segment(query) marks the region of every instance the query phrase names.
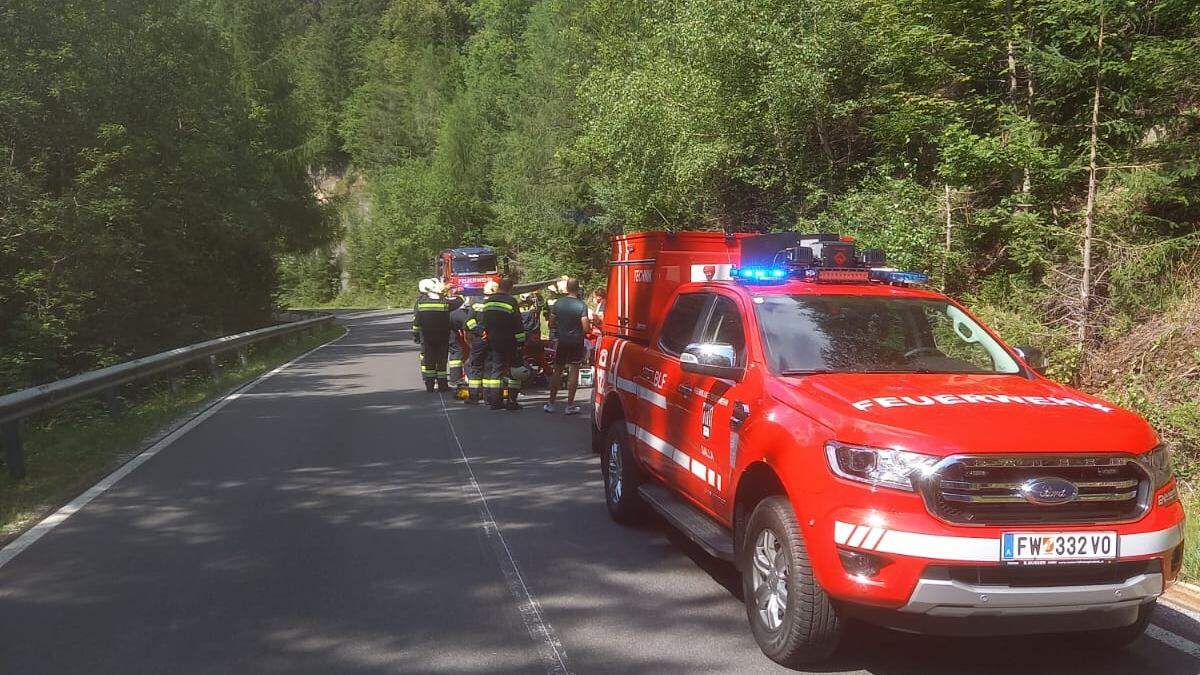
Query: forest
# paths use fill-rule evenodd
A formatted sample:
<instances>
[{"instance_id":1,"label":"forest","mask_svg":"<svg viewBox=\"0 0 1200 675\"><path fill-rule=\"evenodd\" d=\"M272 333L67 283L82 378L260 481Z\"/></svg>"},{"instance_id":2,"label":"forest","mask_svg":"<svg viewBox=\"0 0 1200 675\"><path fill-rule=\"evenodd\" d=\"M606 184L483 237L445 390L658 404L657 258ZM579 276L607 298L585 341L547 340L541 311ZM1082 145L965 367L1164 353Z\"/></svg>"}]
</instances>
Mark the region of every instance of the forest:
<instances>
[{"instance_id":1,"label":"forest","mask_svg":"<svg viewBox=\"0 0 1200 675\"><path fill-rule=\"evenodd\" d=\"M13 0L0 9L0 159L0 382L7 390L209 335L267 322L273 306L405 304L441 247L484 242L501 248L514 271L530 278L568 273L597 283L614 232L651 228L838 231L886 249L896 265L930 272L934 286L960 297L1011 342L1041 344L1051 356L1051 374L1144 412L1180 450L1180 471L1193 474L1200 447L1200 5L1192 0L144 0Z\"/></svg>"}]
</instances>

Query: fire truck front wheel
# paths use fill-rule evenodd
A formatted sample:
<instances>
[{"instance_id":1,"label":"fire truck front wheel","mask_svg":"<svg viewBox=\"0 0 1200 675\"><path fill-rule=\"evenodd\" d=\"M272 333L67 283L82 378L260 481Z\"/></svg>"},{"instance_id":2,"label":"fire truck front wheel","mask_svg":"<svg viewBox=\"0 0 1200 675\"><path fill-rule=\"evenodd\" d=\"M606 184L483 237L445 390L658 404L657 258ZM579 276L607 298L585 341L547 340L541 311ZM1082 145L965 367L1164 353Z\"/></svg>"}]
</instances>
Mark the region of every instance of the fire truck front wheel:
<instances>
[{"instance_id":1,"label":"fire truck front wheel","mask_svg":"<svg viewBox=\"0 0 1200 675\"><path fill-rule=\"evenodd\" d=\"M827 659L836 649L843 630L843 622L830 599L816 581L796 517L786 497L774 496L760 501L749 519L739 567L743 570L743 595L752 632L764 654L778 663L793 668Z\"/></svg>"},{"instance_id":2,"label":"fire truck front wheel","mask_svg":"<svg viewBox=\"0 0 1200 675\"><path fill-rule=\"evenodd\" d=\"M633 456L632 447L624 423L617 419L606 431L600 457L605 487L607 508L613 520L622 524L633 524L642 519L646 506L637 492L641 481L640 471Z\"/></svg>"}]
</instances>

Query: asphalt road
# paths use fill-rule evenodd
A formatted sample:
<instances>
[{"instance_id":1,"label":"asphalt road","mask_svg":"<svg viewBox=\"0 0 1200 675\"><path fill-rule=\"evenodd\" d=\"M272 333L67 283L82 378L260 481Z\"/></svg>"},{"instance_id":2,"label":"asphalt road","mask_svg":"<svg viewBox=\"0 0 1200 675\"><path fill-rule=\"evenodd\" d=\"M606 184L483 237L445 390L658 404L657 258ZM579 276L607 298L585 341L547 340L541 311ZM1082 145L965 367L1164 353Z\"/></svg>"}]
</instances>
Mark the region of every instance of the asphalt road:
<instances>
[{"instance_id":1,"label":"asphalt road","mask_svg":"<svg viewBox=\"0 0 1200 675\"><path fill-rule=\"evenodd\" d=\"M708 558L659 521L631 530L612 523L605 512L598 462L588 451L587 418L545 415L536 394L523 412L492 412L423 393L405 319L397 314L377 313L350 318L351 333L245 392L187 432L0 569L0 674L37 673L754 673L780 670L759 652L748 630L732 568ZM870 628L855 629L839 655L819 672L912 673L1144 673L1192 675L1200 671L1200 655L1183 652L1200 639L1197 621L1161 606L1153 632L1178 646L1147 636L1118 656L1090 653L1062 638L958 640L917 637Z\"/></svg>"}]
</instances>

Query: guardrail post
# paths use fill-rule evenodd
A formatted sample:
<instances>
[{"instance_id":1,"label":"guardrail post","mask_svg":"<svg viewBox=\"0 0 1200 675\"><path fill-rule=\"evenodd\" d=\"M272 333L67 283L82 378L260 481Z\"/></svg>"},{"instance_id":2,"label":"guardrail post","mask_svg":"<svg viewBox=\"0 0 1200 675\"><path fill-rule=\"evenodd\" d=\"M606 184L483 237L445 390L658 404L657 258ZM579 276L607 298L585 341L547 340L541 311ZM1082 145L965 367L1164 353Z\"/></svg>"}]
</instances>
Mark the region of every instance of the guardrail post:
<instances>
[{"instance_id":1,"label":"guardrail post","mask_svg":"<svg viewBox=\"0 0 1200 675\"><path fill-rule=\"evenodd\" d=\"M220 374L219 366L216 355L215 354L208 356L207 362L210 375L215 380L219 380Z\"/></svg>"},{"instance_id":2,"label":"guardrail post","mask_svg":"<svg viewBox=\"0 0 1200 675\"><path fill-rule=\"evenodd\" d=\"M247 349L243 348L238 350L238 359L241 366L245 367L248 363L248 358Z\"/></svg>"},{"instance_id":3,"label":"guardrail post","mask_svg":"<svg viewBox=\"0 0 1200 675\"><path fill-rule=\"evenodd\" d=\"M20 434L20 420L14 420L0 425L0 445L3 445L5 452L5 460L10 477L14 480L22 480L26 475L23 449Z\"/></svg>"},{"instance_id":4,"label":"guardrail post","mask_svg":"<svg viewBox=\"0 0 1200 675\"><path fill-rule=\"evenodd\" d=\"M123 409L122 403L117 394L117 389L115 387L107 389L104 393L104 399L106 408L111 415L118 415Z\"/></svg>"}]
</instances>

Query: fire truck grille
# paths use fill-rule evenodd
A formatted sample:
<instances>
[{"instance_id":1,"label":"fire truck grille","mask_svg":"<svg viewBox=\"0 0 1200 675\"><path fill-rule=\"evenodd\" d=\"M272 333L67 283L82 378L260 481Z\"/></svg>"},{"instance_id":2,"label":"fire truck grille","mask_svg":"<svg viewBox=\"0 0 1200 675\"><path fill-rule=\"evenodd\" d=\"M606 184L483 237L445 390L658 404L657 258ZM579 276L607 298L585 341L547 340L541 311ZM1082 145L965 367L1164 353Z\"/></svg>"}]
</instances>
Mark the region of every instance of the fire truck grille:
<instances>
[{"instance_id":1,"label":"fire truck grille","mask_svg":"<svg viewBox=\"0 0 1200 675\"><path fill-rule=\"evenodd\" d=\"M1148 477L1132 457L1125 455L1023 455L1019 456L961 456L952 458L940 465L936 473L923 481L922 494L931 513L947 522L968 525L999 525L1073 523L1100 523L1136 520L1144 514L1149 501L1150 487ZM1057 479L1056 484L1066 481L1072 485L1075 492L1060 503L1039 503L1027 497L1026 487L1043 479Z\"/></svg>"}]
</instances>

